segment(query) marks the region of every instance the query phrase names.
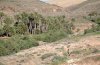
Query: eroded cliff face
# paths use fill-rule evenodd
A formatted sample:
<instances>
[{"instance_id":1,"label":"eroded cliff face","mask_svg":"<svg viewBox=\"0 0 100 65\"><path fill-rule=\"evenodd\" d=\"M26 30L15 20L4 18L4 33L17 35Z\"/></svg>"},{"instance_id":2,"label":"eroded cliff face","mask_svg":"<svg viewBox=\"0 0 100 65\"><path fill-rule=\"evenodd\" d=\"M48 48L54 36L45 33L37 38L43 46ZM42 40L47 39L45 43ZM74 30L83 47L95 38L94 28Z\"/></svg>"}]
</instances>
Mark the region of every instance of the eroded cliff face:
<instances>
[{"instance_id":1,"label":"eroded cliff face","mask_svg":"<svg viewBox=\"0 0 100 65\"><path fill-rule=\"evenodd\" d=\"M87 0L49 0L48 3L53 4L55 4L62 7L68 7L74 5L79 4Z\"/></svg>"}]
</instances>

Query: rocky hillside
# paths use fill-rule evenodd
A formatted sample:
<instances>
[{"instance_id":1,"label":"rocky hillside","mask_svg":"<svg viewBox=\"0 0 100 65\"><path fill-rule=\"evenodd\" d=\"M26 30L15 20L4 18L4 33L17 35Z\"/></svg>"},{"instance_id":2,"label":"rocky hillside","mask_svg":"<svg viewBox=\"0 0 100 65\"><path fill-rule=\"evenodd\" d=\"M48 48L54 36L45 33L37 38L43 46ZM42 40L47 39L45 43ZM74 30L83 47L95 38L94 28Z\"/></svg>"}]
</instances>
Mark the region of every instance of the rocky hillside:
<instances>
[{"instance_id":1,"label":"rocky hillside","mask_svg":"<svg viewBox=\"0 0 100 65\"><path fill-rule=\"evenodd\" d=\"M51 4L54 4L64 8L66 12L64 12L65 15L73 17L74 16L80 16L78 17L86 15L92 12L100 13L100 0L76 0L78 1L74 0L49 0L50 5Z\"/></svg>"},{"instance_id":2,"label":"rocky hillside","mask_svg":"<svg viewBox=\"0 0 100 65\"><path fill-rule=\"evenodd\" d=\"M95 12L100 12L100 0L76 0L78 1L74 0L62 0L64 1L60 0L54 0L56 1L51 0L47 3L45 3L39 0L0 0L0 11L2 11L6 13L7 14L11 14L9 15L13 14L17 14L15 13L20 12L26 11L24 12L38 12L42 14L46 13L44 14L48 15L52 15L50 14L54 15L63 14L71 16L76 16L80 15L78 16L83 16L83 14L85 15L90 12L97 11ZM51 4L48 4L49 3Z\"/></svg>"},{"instance_id":3,"label":"rocky hillside","mask_svg":"<svg viewBox=\"0 0 100 65\"><path fill-rule=\"evenodd\" d=\"M86 1L85 1L82 3L75 6L73 6L66 8L66 11L71 13L73 17L73 15L74 15L78 16L76 15L80 16L87 15L89 13L93 12L100 13L100 0L88 0Z\"/></svg>"},{"instance_id":4,"label":"rocky hillside","mask_svg":"<svg viewBox=\"0 0 100 65\"><path fill-rule=\"evenodd\" d=\"M46 13L50 13L48 14L56 12L61 12L62 10L62 8L58 6L54 5L51 5L38 0L0 0L0 11L2 11L8 14L15 14L15 13L24 11L27 12L33 12Z\"/></svg>"}]
</instances>

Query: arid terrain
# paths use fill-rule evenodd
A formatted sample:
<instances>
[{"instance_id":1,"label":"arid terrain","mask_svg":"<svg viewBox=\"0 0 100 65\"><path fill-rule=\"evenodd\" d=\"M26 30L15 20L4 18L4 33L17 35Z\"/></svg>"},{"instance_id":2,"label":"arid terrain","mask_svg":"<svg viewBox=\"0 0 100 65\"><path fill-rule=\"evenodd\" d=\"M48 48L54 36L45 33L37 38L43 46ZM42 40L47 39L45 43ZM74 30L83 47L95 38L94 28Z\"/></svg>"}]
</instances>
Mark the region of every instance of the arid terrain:
<instances>
[{"instance_id":1,"label":"arid terrain","mask_svg":"<svg viewBox=\"0 0 100 65\"><path fill-rule=\"evenodd\" d=\"M48 65L52 63L54 58L57 56L59 57L63 57L67 55L68 57L68 59L65 63L64 61L65 64L61 63L63 65L68 65L72 64L79 65L98 65L100 64L99 60L100 62L100 53L99 55L100 49L100 35L90 35L86 36L73 38L73 40L69 38L63 39L59 41L51 43L46 44L46 42L41 42L41 41L39 42L41 45L37 47L34 47L29 49L23 50L15 54L9 56L1 57L0 58L0 62L4 64L5 65ZM68 49L69 51L69 55L66 54L68 54ZM61 61L62 63L62 60Z\"/></svg>"},{"instance_id":2,"label":"arid terrain","mask_svg":"<svg viewBox=\"0 0 100 65\"><path fill-rule=\"evenodd\" d=\"M37 12L43 14L45 14L43 13L50 15L48 14L52 14L53 16L53 14L58 12L62 12L62 7L60 7L56 5L51 5L38 0L1 0L0 5L0 11L2 11L7 14L9 15L13 15L20 12Z\"/></svg>"},{"instance_id":3,"label":"arid terrain","mask_svg":"<svg viewBox=\"0 0 100 65\"><path fill-rule=\"evenodd\" d=\"M62 7L67 7L71 6L82 3L83 2L87 0L76 0L78 1L74 0L49 0L50 5L51 4L55 4Z\"/></svg>"},{"instance_id":4,"label":"arid terrain","mask_svg":"<svg viewBox=\"0 0 100 65\"><path fill-rule=\"evenodd\" d=\"M50 0L45 2L37 0L0 0L0 12L2 12L5 14L0 13L0 45L3 45L1 46L0 47L0 55L0 65L100 65L100 0ZM8 27L7 26L13 26L11 27L13 28ZM12 46L10 48L10 42ZM8 47L11 50L7 50ZM5 44L8 42L8 43L6 46ZM3 52L3 50L5 50L4 54ZM34 13L35 14L30 14L30 13ZM13 23L10 22L13 21ZM3 25L8 25L6 26L5 26ZM13 31L13 32L11 31L12 29ZM9 35L12 34L12 36ZM8 16L7 18L5 17ZM8 32L8 36L7 34ZM28 44L29 42L29 46Z\"/></svg>"}]
</instances>

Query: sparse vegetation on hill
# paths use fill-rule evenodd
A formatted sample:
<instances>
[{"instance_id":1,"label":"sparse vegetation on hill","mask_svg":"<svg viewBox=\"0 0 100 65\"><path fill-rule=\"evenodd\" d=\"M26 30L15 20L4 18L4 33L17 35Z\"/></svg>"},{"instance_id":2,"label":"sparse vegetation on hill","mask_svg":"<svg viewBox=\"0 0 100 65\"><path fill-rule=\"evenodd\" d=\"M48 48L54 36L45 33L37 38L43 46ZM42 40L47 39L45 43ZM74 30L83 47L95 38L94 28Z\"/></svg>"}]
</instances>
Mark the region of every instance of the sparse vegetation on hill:
<instances>
[{"instance_id":1,"label":"sparse vegetation on hill","mask_svg":"<svg viewBox=\"0 0 100 65\"><path fill-rule=\"evenodd\" d=\"M87 34L86 33L96 32L100 32L100 14L99 14L95 12L91 12L86 18L87 19L94 23L94 26L93 24L91 29L84 30L86 31L83 33Z\"/></svg>"}]
</instances>

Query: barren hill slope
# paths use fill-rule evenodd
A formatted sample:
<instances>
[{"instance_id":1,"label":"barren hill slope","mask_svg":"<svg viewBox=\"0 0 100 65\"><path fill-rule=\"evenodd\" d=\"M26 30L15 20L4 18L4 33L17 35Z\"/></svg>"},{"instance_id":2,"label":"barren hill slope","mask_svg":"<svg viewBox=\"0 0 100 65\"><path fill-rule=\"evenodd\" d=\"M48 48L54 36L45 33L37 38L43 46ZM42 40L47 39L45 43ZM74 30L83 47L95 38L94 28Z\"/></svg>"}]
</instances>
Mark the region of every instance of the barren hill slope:
<instances>
[{"instance_id":1,"label":"barren hill slope","mask_svg":"<svg viewBox=\"0 0 100 65\"><path fill-rule=\"evenodd\" d=\"M2 11L8 14L12 14L13 12L13 14L19 12L25 11L26 12L35 12L33 11L37 12L42 13L47 13L60 12L62 11L62 8L58 6L54 5L51 5L38 0L0 0L0 11Z\"/></svg>"},{"instance_id":2,"label":"barren hill slope","mask_svg":"<svg viewBox=\"0 0 100 65\"><path fill-rule=\"evenodd\" d=\"M97 11L95 12L100 12L100 0L86 0L88 1L84 0L76 0L78 1L74 0L53 0L55 1L51 0L50 1L49 3L51 3L51 4L45 3L39 0L0 0L0 11L2 11L6 13L7 14L11 14L9 15L14 14L16 14L18 12L24 12L22 11L29 12L38 12L42 14L44 13L48 15L52 15L51 14L55 15L59 14L63 14L71 16L75 16L73 15L78 16L79 14L79 16L84 14L85 15L90 12ZM75 6L72 6L73 5Z\"/></svg>"},{"instance_id":3,"label":"barren hill slope","mask_svg":"<svg viewBox=\"0 0 100 65\"><path fill-rule=\"evenodd\" d=\"M89 13L93 12L100 13L100 0L89 0L85 1L82 3L75 6L73 6L66 8L66 11L68 11L73 15L79 15L77 16L87 15Z\"/></svg>"},{"instance_id":4,"label":"barren hill slope","mask_svg":"<svg viewBox=\"0 0 100 65\"><path fill-rule=\"evenodd\" d=\"M79 4L82 2L87 1L85 0L49 0L49 3L54 4L55 4L62 7L66 7L74 5Z\"/></svg>"},{"instance_id":5,"label":"barren hill slope","mask_svg":"<svg viewBox=\"0 0 100 65\"><path fill-rule=\"evenodd\" d=\"M87 15L87 14L95 11L96 13L100 13L100 0L76 0L78 1L74 0L49 0L49 3L57 5L63 7L65 10L66 11L65 14L71 16L71 17L76 16L80 16L78 17L82 16Z\"/></svg>"}]
</instances>

